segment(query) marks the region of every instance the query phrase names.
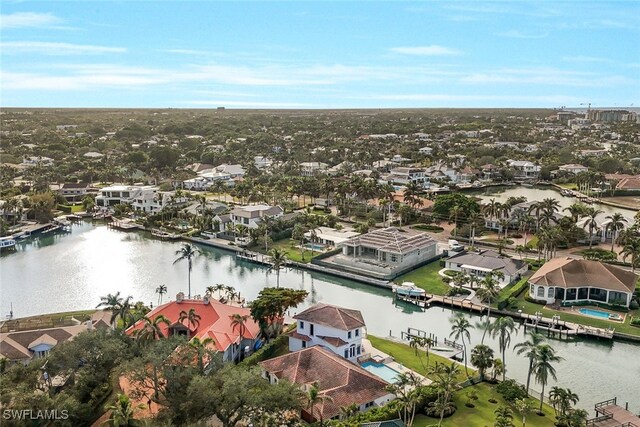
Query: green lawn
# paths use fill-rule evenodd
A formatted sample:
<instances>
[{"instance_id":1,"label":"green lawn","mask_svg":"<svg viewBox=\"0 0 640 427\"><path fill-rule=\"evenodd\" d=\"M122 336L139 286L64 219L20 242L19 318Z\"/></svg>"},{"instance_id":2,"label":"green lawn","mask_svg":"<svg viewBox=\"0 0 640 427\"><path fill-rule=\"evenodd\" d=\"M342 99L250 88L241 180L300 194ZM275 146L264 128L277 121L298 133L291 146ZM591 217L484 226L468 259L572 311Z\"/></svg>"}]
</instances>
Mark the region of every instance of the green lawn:
<instances>
[{"instance_id":1,"label":"green lawn","mask_svg":"<svg viewBox=\"0 0 640 427\"><path fill-rule=\"evenodd\" d=\"M561 187L566 189L575 190L577 189L577 184L573 183L566 183L562 184L557 184Z\"/></svg>"},{"instance_id":2,"label":"green lawn","mask_svg":"<svg viewBox=\"0 0 640 427\"><path fill-rule=\"evenodd\" d=\"M492 425L495 419L494 410L499 406L504 406L508 405L501 396L494 390L493 386L487 383L481 383L456 392L454 399L458 408L455 414L443 421L443 426L456 427L460 426L481 427ZM369 335L368 338L374 347L393 357L395 361L427 377L426 370L420 360L415 354L415 350L404 344ZM527 418L527 426L542 427L552 426L554 418L552 408L544 404L543 410L547 416L542 417L530 412ZM438 420L422 415L417 415L413 426L422 427L437 425ZM466 391L475 390L478 396L474 409L465 407L466 400ZM433 366L436 362L443 363L452 363L447 359L430 353L428 366ZM513 408L515 425L521 421L521 415ZM466 378L463 368L459 380L463 382ZM489 402L490 397L497 400L497 405ZM469 373L474 376L475 370L469 368ZM424 354L422 361L427 364Z\"/></svg>"},{"instance_id":3,"label":"green lawn","mask_svg":"<svg viewBox=\"0 0 640 427\"><path fill-rule=\"evenodd\" d=\"M288 260L304 263L310 262L311 258L319 255L322 253L316 251L312 253L310 249L304 249L304 258L302 257L301 248L296 247L299 243L299 242L286 238L288 239L282 239L274 242L269 245L269 252L274 248L282 249L286 254ZM264 246L261 244L260 246L251 248L251 249L261 253L265 253Z\"/></svg>"},{"instance_id":4,"label":"green lawn","mask_svg":"<svg viewBox=\"0 0 640 427\"><path fill-rule=\"evenodd\" d=\"M459 391L455 394L454 399L458 409L452 416L443 420L442 426L447 427L456 427L460 426L471 427L481 427L494 425L495 417L494 410L500 406L509 406L514 414L514 425L521 426L522 419L521 414L511 405L504 400L494 389L489 383L481 383ZM526 425L530 427L548 427L554 425L555 416L552 408L545 404L543 407L544 416L539 416L533 411L527 414ZM413 425L416 427L424 427L433 425L437 425L438 420L424 415L417 415ZM464 405L467 401L466 392L474 389L478 396L478 400L474 402L475 408L469 408ZM536 409L539 405L539 401L530 398ZM493 397L498 403L492 403L488 401Z\"/></svg>"},{"instance_id":5,"label":"green lawn","mask_svg":"<svg viewBox=\"0 0 640 427\"><path fill-rule=\"evenodd\" d=\"M451 288L450 286L443 282L441 277L438 275L438 271L442 268L438 260L437 260L428 264L396 278L394 281L397 283L401 283L406 281L415 283L419 287L432 294L441 295L446 295Z\"/></svg>"},{"instance_id":6,"label":"green lawn","mask_svg":"<svg viewBox=\"0 0 640 427\"><path fill-rule=\"evenodd\" d=\"M369 335L367 337L374 347L391 356L399 363L408 368L428 378L430 377L426 368L430 366L434 366L436 362L450 364L452 361L446 358L430 353L428 364L425 353L421 351L422 359L422 363L418 356L416 356L415 350L408 345ZM459 376L459 381L463 381L467 378L463 367L461 367L461 373ZM475 375L475 369L469 368L469 375Z\"/></svg>"},{"instance_id":7,"label":"green lawn","mask_svg":"<svg viewBox=\"0 0 640 427\"><path fill-rule=\"evenodd\" d=\"M533 314L540 311L544 317L550 318L554 315L560 315L561 320L567 321L600 328L614 327L617 332L625 333L631 335L640 336L640 327L631 326L630 321L631 317L640 315L639 310L631 311L626 314L625 322L623 323L590 317L546 308L544 306L527 301L523 298L527 293L526 291L518 298L517 305L524 313Z\"/></svg>"}]
</instances>

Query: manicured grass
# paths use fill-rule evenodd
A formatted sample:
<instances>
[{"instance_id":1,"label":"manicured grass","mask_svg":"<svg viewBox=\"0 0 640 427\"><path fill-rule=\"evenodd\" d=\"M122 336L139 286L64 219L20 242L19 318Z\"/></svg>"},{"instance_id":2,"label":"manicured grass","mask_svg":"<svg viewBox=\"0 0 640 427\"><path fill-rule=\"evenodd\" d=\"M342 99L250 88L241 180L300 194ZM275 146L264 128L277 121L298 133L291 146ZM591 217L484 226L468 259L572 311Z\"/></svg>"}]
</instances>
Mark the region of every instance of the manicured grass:
<instances>
[{"instance_id":1,"label":"manicured grass","mask_svg":"<svg viewBox=\"0 0 640 427\"><path fill-rule=\"evenodd\" d=\"M460 426L471 427L481 427L493 425L495 419L495 415L494 411L500 406L505 406L510 407L514 416L514 425L521 425L522 417L520 413L511 405L503 399L501 395L496 392L493 386L487 383L481 383L456 392L454 399L458 409L452 416L443 420L442 426L447 427L456 427ZM535 412L539 405L539 401L530 399L534 406L535 410L527 414L526 421L526 425L530 427L548 427L554 425L555 415L553 409L547 405L543 405L543 411L546 416L539 416ZM413 426L420 427L424 427L433 425L437 425L438 419L429 417L424 415L417 415ZM466 392L473 390L478 394L478 400L474 401L475 408L469 408L464 405L467 401ZM491 398L495 399L497 403L488 402Z\"/></svg>"},{"instance_id":2,"label":"manicured grass","mask_svg":"<svg viewBox=\"0 0 640 427\"><path fill-rule=\"evenodd\" d=\"M394 358L396 362L400 363L404 366L428 378L432 377L427 371L428 367L435 366L436 362L450 365L452 361L448 359L429 352L429 360L427 363L425 351L419 350L423 361L416 355L415 350L408 345L369 335L367 337L373 346L378 349ZM460 366L460 373L458 376L459 381L463 381L467 379L463 366ZM475 375L475 370L469 367L469 375Z\"/></svg>"},{"instance_id":3,"label":"manicured grass","mask_svg":"<svg viewBox=\"0 0 640 427\"><path fill-rule=\"evenodd\" d=\"M439 295L446 295L451 288L450 286L443 282L441 277L439 276L438 271L442 269L438 260L428 264L403 275L393 280L397 283L401 283L406 281L415 283L419 287L423 289L428 293Z\"/></svg>"},{"instance_id":4,"label":"manicured grass","mask_svg":"<svg viewBox=\"0 0 640 427\"><path fill-rule=\"evenodd\" d=\"M482 383L457 391L454 398L458 408L454 415L444 420L442 426L456 427L460 426L481 427L492 425L495 419L494 410L499 406L509 406L499 394L494 390L493 386L487 383ZM374 347L393 357L395 361L411 369L428 378L430 377L412 348L404 344L369 335L368 338ZM544 404L543 410L547 416L543 417L530 413L527 417L527 425L535 427L553 426L553 409ZM417 427L436 425L439 420L422 415L417 415L414 424ZM474 408L467 408L465 404L467 400L466 391L475 390L479 397ZM428 366L433 366L436 362L451 364L450 360L434 354L430 354ZM513 408L516 425L521 418L520 414ZM466 378L463 367L458 379L463 382ZM490 398L497 400L497 404L489 403ZM423 352L422 361L427 365L426 357ZM475 370L469 368L470 375L475 375Z\"/></svg>"},{"instance_id":5,"label":"manicured grass","mask_svg":"<svg viewBox=\"0 0 640 427\"><path fill-rule=\"evenodd\" d=\"M525 282L527 282L528 278L529 277L523 277L521 280L508 285L499 292L497 300L491 305L497 305L497 302L500 301L507 299L512 291L514 287L520 287Z\"/></svg>"},{"instance_id":6,"label":"manicured grass","mask_svg":"<svg viewBox=\"0 0 640 427\"><path fill-rule=\"evenodd\" d=\"M594 318L589 316L585 316L546 308L544 306L527 301L524 298L527 292L526 290L518 299L517 303L517 307L525 313L534 314L539 311L545 317L551 318L554 315L560 315L560 319L566 321L605 329L609 327L614 327L615 331L636 336L640 336L640 327L631 326L630 321L631 317L640 315L639 310L629 311L626 315L624 323L617 322Z\"/></svg>"},{"instance_id":7,"label":"manicured grass","mask_svg":"<svg viewBox=\"0 0 640 427\"><path fill-rule=\"evenodd\" d=\"M304 259L300 248L296 247L300 242L289 239L282 239L269 244L269 253L274 247L283 250L286 254L288 260L304 263L310 262L312 258L321 254L322 253L314 250L313 255L310 249L304 248ZM264 246L261 244L260 246L251 248L251 249L261 253L265 253Z\"/></svg>"},{"instance_id":8,"label":"manicured grass","mask_svg":"<svg viewBox=\"0 0 640 427\"><path fill-rule=\"evenodd\" d=\"M97 310L92 310L75 311L38 315L29 317L12 319L5 321L2 328L2 332L7 332L10 330L27 330L60 326L68 326L74 324L71 320L72 317L82 322L90 319L92 314Z\"/></svg>"},{"instance_id":9,"label":"manicured grass","mask_svg":"<svg viewBox=\"0 0 640 427\"><path fill-rule=\"evenodd\" d=\"M566 189L575 190L577 189L577 184L573 183L566 183L562 184L557 184L561 187Z\"/></svg>"}]
</instances>

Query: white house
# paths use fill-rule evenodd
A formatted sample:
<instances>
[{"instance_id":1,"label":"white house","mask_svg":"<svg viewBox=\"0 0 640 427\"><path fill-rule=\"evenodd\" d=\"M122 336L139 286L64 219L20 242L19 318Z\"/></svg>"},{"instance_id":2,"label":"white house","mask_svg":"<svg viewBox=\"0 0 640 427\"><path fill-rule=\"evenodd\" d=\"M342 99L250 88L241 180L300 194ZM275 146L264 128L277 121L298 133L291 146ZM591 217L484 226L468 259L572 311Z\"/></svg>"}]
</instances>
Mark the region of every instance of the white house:
<instances>
[{"instance_id":1,"label":"white house","mask_svg":"<svg viewBox=\"0 0 640 427\"><path fill-rule=\"evenodd\" d=\"M43 166L49 166L53 164L54 160L54 159L48 157L42 156L30 156L24 158L22 164L24 166L35 166L39 164Z\"/></svg>"},{"instance_id":2,"label":"white house","mask_svg":"<svg viewBox=\"0 0 640 427\"><path fill-rule=\"evenodd\" d=\"M107 207L119 204L127 204L131 205L132 209L151 213L160 211L164 206L185 204L189 199L186 197L175 198L175 192L161 192L157 186L114 185L100 189L99 193L95 200L97 206L102 207Z\"/></svg>"},{"instance_id":3,"label":"white house","mask_svg":"<svg viewBox=\"0 0 640 427\"><path fill-rule=\"evenodd\" d=\"M524 261L502 256L493 251L487 250L482 250L477 252L461 252L450 257L445 260L445 268L456 271L460 271L475 277L481 279L491 273L502 273L504 277L502 279L496 278L502 288L520 279L525 274L528 269L528 264Z\"/></svg>"},{"instance_id":4,"label":"white house","mask_svg":"<svg viewBox=\"0 0 640 427\"><path fill-rule=\"evenodd\" d=\"M351 238L359 235L360 234L352 229L341 229L339 230L334 228L321 226L313 230L311 230L305 233L305 237L310 240L313 236L316 242L323 245L336 247Z\"/></svg>"},{"instance_id":5,"label":"white house","mask_svg":"<svg viewBox=\"0 0 640 427\"><path fill-rule=\"evenodd\" d=\"M422 185L427 181L428 181L425 175L425 170L419 168L401 167L391 168L389 175L385 178L390 182L398 184L405 185L412 183L416 183Z\"/></svg>"},{"instance_id":6,"label":"white house","mask_svg":"<svg viewBox=\"0 0 640 427\"><path fill-rule=\"evenodd\" d=\"M366 333L364 320L360 311L348 309L323 303L319 303L294 316L297 322L297 329L289 334L289 351L295 351L316 345L321 345L348 360L355 362L363 354L362 339Z\"/></svg>"},{"instance_id":7,"label":"white house","mask_svg":"<svg viewBox=\"0 0 640 427\"><path fill-rule=\"evenodd\" d=\"M578 164L566 164L558 167L558 170L563 171L565 171L573 174L577 174L588 171L588 167Z\"/></svg>"},{"instance_id":8,"label":"white house","mask_svg":"<svg viewBox=\"0 0 640 427\"><path fill-rule=\"evenodd\" d=\"M262 156L255 156L254 159L254 164L256 168L260 169L264 169L269 168L272 164L272 160L266 157Z\"/></svg>"},{"instance_id":9,"label":"white house","mask_svg":"<svg viewBox=\"0 0 640 427\"><path fill-rule=\"evenodd\" d=\"M305 176L310 177L320 173L324 173L328 168L328 164L320 162L301 162L300 165L301 172L301 176Z\"/></svg>"},{"instance_id":10,"label":"white house","mask_svg":"<svg viewBox=\"0 0 640 427\"><path fill-rule=\"evenodd\" d=\"M638 280L637 274L609 264L594 261L564 257L552 259L544 264L529 280L529 296L534 299L544 301L549 304L558 302L564 305L569 305L575 302L582 302L589 301L613 304L618 304L628 307Z\"/></svg>"},{"instance_id":11,"label":"white house","mask_svg":"<svg viewBox=\"0 0 640 427\"><path fill-rule=\"evenodd\" d=\"M433 148L429 147L422 147L418 150L420 154L427 155L431 155L433 151Z\"/></svg>"},{"instance_id":12,"label":"white house","mask_svg":"<svg viewBox=\"0 0 640 427\"><path fill-rule=\"evenodd\" d=\"M515 172L515 178L533 179L538 178L541 170L541 167L529 161L521 160L507 160L508 166L512 168Z\"/></svg>"}]
</instances>

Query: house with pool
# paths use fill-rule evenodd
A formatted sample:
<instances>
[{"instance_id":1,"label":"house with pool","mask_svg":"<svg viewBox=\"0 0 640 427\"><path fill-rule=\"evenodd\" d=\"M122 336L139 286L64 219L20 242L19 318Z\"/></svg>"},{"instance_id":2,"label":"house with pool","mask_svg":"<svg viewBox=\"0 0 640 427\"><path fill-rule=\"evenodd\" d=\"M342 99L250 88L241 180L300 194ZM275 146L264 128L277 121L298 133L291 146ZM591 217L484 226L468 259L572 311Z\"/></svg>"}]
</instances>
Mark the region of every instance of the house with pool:
<instances>
[{"instance_id":1,"label":"house with pool","mask_svg":"<svg viewBox=\"0 0 640 427\"><path fill-rule=\"evenodd\" d=\"M546 263L529 278L529 296L534 299L544 301L549 304L569 305L573 302L582 302L589 301L601 303L616 304L628 307L638 281L638 276L634 273L612 265L595 261L565 257L552 259Z\"/></svg>"}]
</instances>

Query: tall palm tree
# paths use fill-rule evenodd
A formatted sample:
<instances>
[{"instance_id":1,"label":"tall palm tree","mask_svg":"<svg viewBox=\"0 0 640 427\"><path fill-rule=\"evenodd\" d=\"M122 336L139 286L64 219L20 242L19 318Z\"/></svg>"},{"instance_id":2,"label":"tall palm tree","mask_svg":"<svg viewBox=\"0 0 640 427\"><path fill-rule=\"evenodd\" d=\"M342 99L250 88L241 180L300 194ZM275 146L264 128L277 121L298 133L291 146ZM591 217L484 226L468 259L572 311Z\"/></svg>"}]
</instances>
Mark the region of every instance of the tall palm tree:
<instances>
[{"instance_id":1,"label":"tall palm tree","mask_svg":"<svg viewBox=\"0 0 640 427\"><path fill-rule=\"evenodd\" d=\"M452 397L455 391L459 389L457 377L459 370L458 366L453 362L449 365L437 363L430 369L430 373L434 376L433 384L435 385L438 395L438 397L436 401L429 404L440 416L438 426L441 426L444 415L446 411L451 410L455 408L452 401Z\"/></svg>"},{"instance_id":2,"label":"tall palm tree","mask_svg":"<svg viewBox=\"0 0 640 427\"><path fill-rule=\"evenodd\" d=\"M523 354L529 359L529 365L527 375L526 389L528 393L530 386L530 381L533 368L535 360L539 345L544 342L545 338L542 334L537 333L533 332L531 335L529 340L525 340L524 342L516 344L514 348L519 356Z\"/></svg>"},{"instance_id":3,"label":"tall palm tree","mask_svg":"<svg viewBox=\"0 0 640 427\"><path fill-rule=\"evenodd\" d=\"M453 220L455 226L454 231L454 236L455 238L457 234L458 222L460 216L464 215L465 210L464 209L464 208L458 205L456 205L451 208L449 220Z\"/></svg>"},{"instance_id":4,"label":"tall palm tree","mask_svg":"<svg viewBox=\"0 0 640 427\"><path fill-rule=\"evenodd\" d=\"M194 308L190 308L188 312L184 310L180 311L179 316L178 322L183 324L184 320L187 320L187 326L190 332L192 325L193 329L197 329L200 323L201 317L199 314L197 314Z\"/></svg>"},{"instance_id":5,"label":"tall palm tree","mask_svg":"<svg viewBox=\"0 0 640 427\"><path fill-rule=\"evenodd\" d=\"M314 409L315 405L320 403L322 406L319 411L319 423L320 427L324 426L323 425L323 417L324 401L332 402L333 400L331 396L320 394L317 384L313 384L310 388L306 396L307 403L307 407L312 418L315 418Z\"/></svg>"},{"instance_id":6,"label":"tall palm tree","mask_svg":"<svg viewBox=\"0 0 640 427\"><path fill-rule=\"evenodd\" d=\"M494 217L498 216L501 209L501 203L496 201L494 198L491 198L487 204L483 206L482 210L484 215L489 215L490 219L490 222L493 222Z\"/></svg>"},{"instance_id":7,"label":"tall palm tree","mask_svg":"<svg viewBox=\"0 0 640 427\"><path fill-rule=\"evenodd\" d=\"M155 291L158 295L158 305L162 304L162 301L163 295L167 293L167 286L163 284L158 286Z\"/></svg>"},{"instance_id":8,"label":"tall palm tree","mask_svg":"<svg viewBox=\"0 0 640 427\"><path fill-rule=\"evenodd\" d=\"M603 213L603 211L596 209L592 207L588 207L586 211L586 218L584 226L588 227L589 233L589 249L592 249L592 245L593 243L592 238L594 231L598 226L596 218L600 213Z\"/></svg>"},{"instance_id":9,"label":"tall palm tree","mask_svg":"<svg viewBox=\"0 0 640 427\"><path fill-rule=\"evenodd\" d=\"M470 358L471 362L478 370L481 380L484 380L486 370L493 366L494 356L493 350L488 346L482 344L478 344L472 349Z\"/></svg>"},{"instance_id":10,"label":"tall palm tree","mask_svg":"<svg viewBox=\"0 0 640 427\"><path fill-rule=\"evenodd\" d=\"M250 316L248 315L241 315L237 313L233 313L235 314L230 315L232 329L234 332L237 327L239 329L239 333L240 341L241 343L246 331L246 323Z\"/></svg>"},{"instance_id":11,"label":"tall palm tree","mask_svg":"<svg viewBox=\"0 0 640 427\"><path fill-rule=\"evenodd\" d=\"M465 371L468 377L467 356L466 345L465 338L466 336L467 341L470 341L470 330L473 327L467 319L461 314L457 314L452 320L451 332L449 336L454 338L455 341L459 339L462 341L463 349L463 355L464 361Z\"/></svg>"},{"instance_id":12,"label":"tall palm tree","mask_svg":"<svg viewBox=\"0 0 640 427\"><path fill-rule=\"evenodd\" d=\"M214 340L212 338L208 337L202 340L197 337L195 337L188 342L189 347L195 350L197 355L197 362L199 371L204 374L205 369L204 360L204 356L207 349L214 344Z\"/></svg>"},{"instance_id":13,"label":"tall palm tree","mask_svg":"<svg viewBox=\"0 0 640 427\"><path fill-rule=\"evenodd\" d=\"M162 331L161 324L168 326L171 324L168 318L161 314L156 317L157 318L152 319L146 316L141 319L143 321L143 325L142 329L137 330L136 335L136 339L142 342L148 342L156 340L162 338L166 338Z\"/></svg>"},{"instance_id":14,"label":"tall palm tree","mask_svg":"<svg viewBox=\"0 0 640 427\"><path fill-rule=\"evenodd\" d=\"M548 382L550 377L557 381L556 371L553 363L559 362L564 359L556 355L554 350L550 345L545 343L546 344L540 344L536 356L533 371L534 376L537 382L541 384L542 388L540 396L540 405L539 410L542 411L542 408L544 396L544 389Z\"/></svg>"},{"instance_id":15,"label":"tall palm tree","mask_svg":"<svg viewBox=\"0 0 640 427\"><path fill-rule=\"evenodd\" d=\"M95 307L97 308L104 307L105 310L111 310L112 314L110 321L111 325L115 327L115 322L120 312L121 307L124 299L120 295L120 291L115 294L109 294L105 297L101 297L101 302Z\"/></svg>"},{"instance_id":16,"label":"tall palm tree","mask_svg":"<svg viewBox=\"0 0 640 427\"><path fill-rule=\"evenodd\" d=\"M286 264L287 258L286 252L278 248L272 249L270 254L271 256L272 268L276 273L276 278L277 288L279 288L279 279L281 267Z\"/></svg>"},{"instance_id":17,"label":"tall palm tree","mask_svg":"<svg viewBox=\"0 0 640 427\"><path fill-rule=\"evenodd\" d=\"M486 275L480 283L482 287L476 291L476 296L483 302L487 302L487 318L481 342L483 344L488 329L490 324L491 306L491 302L498 297L500 290L499 282L495 279L504 277L502 272L491 272Z\"/></svg>"},{"instance_id":18,"label":"tall palm tree","mask_svg":"<svg viewBox=\"0 0 640 427\"><path fill-rule=\"evenodd\" d=\"M631 257L632 272L635 272L636 267L640 266L640 238L634 238L624 245L620 253L626 262L627 257Z\"/></svg>"},{"instance_id":19,"label":"tall palm tree","mask_svg":"<svg viewBox=\"0 0 640 427\"><path fill-rule=\"evenodd\" d=\"M497 319L491 327L491 333L493 338L498 338L499 344L499 349L502 354L502 359L504 368L503 371L503 382L506 378L506 361L505 356L506 349L510 347L511 339L511 335L515 330L515 324L512 317L506 316Z\"/></svg>"},{"instance_id":20,"label":"tall palm tree","mask_svg":"<svg viewBox=\"0 0 640 427\"><path fill-rule=\"evenodd\" d=\"M614 252L614 244L617 238L620 231L624 229L628 221L621 213L617 212L613 214L606 216L606 219L611 221L606 226L607 230L611 231L611 251Z\"/></svg>"},{"instance_id":21,"label":"tall palm tree","mask_svg":"<svg viewBox=\"0 0 640 427\"><path fill-rule=\"evenodd\" d=\"M116 401L114 404L107 406L107 410L111 410L110 418L103 423L116 427L131 427L144 425L143 422L135 418L135 410L144 408L144 404L141 404L134 406L127 395L118 393Z\"/></svg>"},{"instance_id":22,"label":"tall palm tree","mask_svg":"<svg viewBox=\"0 0 640 427\"><path fill-rule=\"evenodd\" d=\"M191 282L190 278L192 269L192 263L193 259L201 253L199 249L192 245L188 243L183 243L182 247L178 250L177 250L175 254L180 256L174 260L173 264L183 260L187 260L188 264L188 298L191 299Z\"/></svg>"},{"instance_id":23,"label":"tall palm tree","mask_svg":"<svg viewBox=\"0 0 640 427\"><path fill-rule=\"evenodd\" d=\"M476 231L478 227L482 227L484 224L484 218L482 214L475 211L470 213L467 219L469 225L471 229L471 246L474 247L475 245L475 241Z\"/></svg>"}]
</instances>

